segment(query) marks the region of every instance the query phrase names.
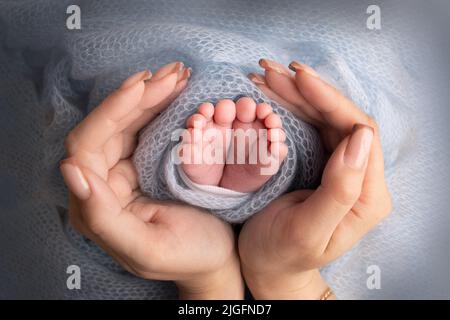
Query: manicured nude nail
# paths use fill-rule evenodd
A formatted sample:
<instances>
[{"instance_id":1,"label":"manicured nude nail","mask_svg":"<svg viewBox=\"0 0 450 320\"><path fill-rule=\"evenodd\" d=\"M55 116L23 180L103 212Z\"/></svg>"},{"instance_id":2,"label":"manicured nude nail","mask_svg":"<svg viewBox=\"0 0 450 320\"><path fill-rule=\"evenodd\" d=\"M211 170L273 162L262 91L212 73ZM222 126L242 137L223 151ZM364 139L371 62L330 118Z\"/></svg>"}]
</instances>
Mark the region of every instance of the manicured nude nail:
<instances>
[{"instance_id":1,"label":"manicured nude nail","mask_svg":"<svg viewBox=\"0 0 450 320\"><path fill-rule=\"evenodd\" d=\"M91 193L89 185L81 170L76 164L75 160L71 158L64 160L60 162L60 169L64 179L69 188L78 198L82 200L86 200L90 197Z\"/></svg>"},{"instance_id":2,"label":"manicured nude nail","mask_svg":"<svg viewBox=\"0 0 450 320\"><path fill-rule=\"evenodd\" d=\"M153 76L150 80L150 82L158 81L163 78L170 74L176 73L177 74L179 73L181 77L181 74L184 68L184 64L181 62L174 62L176 63L172 63L165 65L158 70Z\"/></svg>"},{"instance_id":3,"label":"manicured nude nail","mask_svg":"<svg viewBox=\"0 0 450 320\"><path fill-rule=\"evenodd\" d=\"M149 80L152 76L152 74L150 70L146 70L144 74L143 75L142 80L147 81L145 80Z\"/></svg>"},{"instance_id":4,"label":"manicured nude nail","mask_svg":"<svg viewBox=\"0 0 450 320\"><path fill-rule=\"evenodd\" d=\"M171 73L178 73L183 70L184 66L183 62L177 62L172 70Z\"/></svg>"},{"instance_id":5,"label":"manicured nude nail","mask_svg":"<svg viewBox=\"0 0 450 320\"><path fill-rule=\"evenodd\" d=\"M145 80L147 80L152 77L152 73L148 70L144 70L144 71L139 72L129 77L129 78L124 81L120 88L123 89L125 89L129 88L139 82Z\"/></svg>"},{"instance_id":6,"label":"manicured nude nail","mask_svg":"<svg viewBox=\"0 0 450 320\"><path fill-rule=\"evenodd\" d=\"M352 133L350 137L344 153L344 163L351 168L359 170L363 167L367 160L369 155L374 134L374 129L370 126L359 124L355 124L353 128Z\"/></svg>"},{"instance_id":7,"label":"manicured nude nail","mask_svg":"<svg viewBox=\"0 0 450 320\"><path fill-rule=\"evenodd\" d=\"M192 72L192 68L189 67L189 68L184 69L184 70L181 75L178 79L177 83L178 82L179 82L184 80L190 78Z\"/></svg>"},{"instance_id":8,"label":"manicured nude nail","mask_svg":"<svg viewBox=\"0 0 450 320\"><path fill-rule=\"evenodd\" d=\"M262 85L266 85L265 78L261 75L254 73L250 73L248 76L249 79L256 84Z\"/></svg>"},{"instance_id":9,"label":"manicured nude nail","mask_svg":"<svg viewBox=\"0 0 450 320\"><path fill-rule=\"evenodd\" d=\"M290 77L290 74L281 66L277 63L273 61L265 59L260 59L259 61L259 65L264 69L267 71L274 71L280 74L285 75Z\"/></svg>"},{"instance_id":10,"label":"manicured nude nail","mask_svg":"<svg viewBox=\"0 0 450 320\"><path fill-rule=\"evenodd\" d=\"M151 71L148 71L148 73L145 77L144 76L142 80L145 82L149 81L153 77L153 73L152 75Z\"/></svg>"},{"instance_id":11,"label":"manicured nude nail","mask_svg":"<svg viewBox=\"0 0 450 320\"><path fill-rule=\"evenodd\" d=\"M318 78L320 77L318 73L313 69L307 65L300 63L296 61L292 61L289 65L289 69L290 69L295 72L300 72L302 71L310 75Z\"/></svg>"}]
</instances>

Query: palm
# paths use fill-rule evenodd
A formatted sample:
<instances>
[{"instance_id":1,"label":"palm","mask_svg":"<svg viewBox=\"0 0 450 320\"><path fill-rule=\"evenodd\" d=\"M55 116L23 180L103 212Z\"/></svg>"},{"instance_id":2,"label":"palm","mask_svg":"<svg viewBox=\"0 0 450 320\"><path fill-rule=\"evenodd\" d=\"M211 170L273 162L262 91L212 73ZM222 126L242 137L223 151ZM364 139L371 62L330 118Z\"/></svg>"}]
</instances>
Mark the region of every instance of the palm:
<instances>
[{"instance_id":1,"label":"palm","mask_svg":"<svg viewBox=\"0 0 450 320\"><path fill-rule=\"evenodd\" d=\"M138 235L140 242L136 243L134 250L140 252L133 257L136 261L132 271L148 278L159 278L155 270L176 270L178 274L181 270L187 274L216 270L229 257L234 245L234 236L230 226L203 210L189 206L171 202L158 202L147 197L140 192L135 183L137 177L130 172L126 178L115 175L117 168L113 168L109 171L116 177L109 184L110 188L116 190L117 204L121 206L121 217L123 225L133 228L132 233ZM125 160L118 165L121 171L127 166L131 166L130 160ZM153 261L150 269L148 261ZM139 257L146 257L140 262ZM202 264L197 263L202 260Z\"/></svg>"},{"instance_id":2,"label":"palm","mask_svg":"<svg viewBox=\"0 0 450 320\"><path fill-rule=\"evenodd\" d=\"M292 263L287 257L292 257L292 251L298 249L295 244L299 234L303 231L290 228L289 214L293 206L297 203L299 192L293 192L277 199L261 211L246 222L240 234L239 241L239 250L243 262L250 261L253 266L261 271L261 266L268 265L263 261L276 261L280 266ZM304 227L308 227L307 222ZM306 194L310 193L306 190Z\"/></svg>"}]
</instances>

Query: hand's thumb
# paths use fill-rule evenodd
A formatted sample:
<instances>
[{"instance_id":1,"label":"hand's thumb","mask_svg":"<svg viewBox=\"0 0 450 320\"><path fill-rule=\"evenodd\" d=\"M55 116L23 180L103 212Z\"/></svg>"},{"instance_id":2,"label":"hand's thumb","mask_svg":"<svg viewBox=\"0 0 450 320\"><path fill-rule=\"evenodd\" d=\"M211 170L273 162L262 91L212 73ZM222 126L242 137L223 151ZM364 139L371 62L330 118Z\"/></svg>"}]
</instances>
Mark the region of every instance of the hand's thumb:
<instances>
[{"instance_id":1,"label":"hand's thumb","mask_svg":"<svg viewBox=\"0 0 450 320\"><path fill-rule=\"evenodd\" d=\"M320 186L310 197L300 204L302 211L308 215L308 222L315 225L313 229L323 238L324 233L331 234L342 219L352 208L360 196L365 175L373 137L373 128L363 125L355 125L354 129L351 135L343 140L338 146L330 158L325 168Z\"/></svg>"},{"instance_id":2,"label":"hand's thumb","mask_svg":"<svg viewBox=\"0 0 450 320\"><path fill-rule=\"evenodd\" d=\"M61 161L60 169L64 179L70 191L79 199L82 218L87 225L94 233L111 222L115 216L120 214L122 209L119 201L113 191L104 180L92 171L87 168L79 166L75 158L69 158Z\"/></svg>"}]
</instances>

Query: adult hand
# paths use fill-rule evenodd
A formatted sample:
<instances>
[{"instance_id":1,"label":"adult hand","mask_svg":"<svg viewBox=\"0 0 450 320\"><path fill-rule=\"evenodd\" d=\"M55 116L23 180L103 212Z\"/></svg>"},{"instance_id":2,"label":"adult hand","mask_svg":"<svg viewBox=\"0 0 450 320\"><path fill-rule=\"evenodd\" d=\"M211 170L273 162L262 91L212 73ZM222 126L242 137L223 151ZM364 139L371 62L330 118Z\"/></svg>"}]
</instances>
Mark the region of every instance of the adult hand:
<instances>
[{"instance_id":1,"label":"adult hand","mask_svg":"<svg viewBox=\"0 0 450 320\"><path fill-rule=\"evenodd\" d=\"M128 271L146 279L174 280L179 288L180 298L216 298L237 299L243 297L243 287L233 233L230 226L204 210L176 203L155 201L144 196L139 189L136 172L132 163L131 157L136 145L138 131L173 101L184 88L190 75L190 69L186 69L181 62L165 65L152 76L149 71L140 72L127 79L120 88L109 96L82 121L67 137L66 144L68 158L62 161L60 169L71 194L69 212L71 222L77 230L98 244Z\"/></svg>"},{"instance_id":2,"label":"adult hand","mask_svg":"<svg viewBox=\"0 0 450 320\"><path fill-rule=\"evenodd\" d=\"M294 61L290 66L295 74L276 62L262 59L259 64L265 69L265 75L251 74L250 79L268 96L277 101L298 116L316 125L320 131L328 149L332 153L325 168L320 185L316 190L301 190L290 193L276 200L245 223L239 238L239 250L244 278L255 298L293 298L318 299L327 291L327 285L320 276L318 269L345 253L372 228L382 220L391 211L391 200L384 176L384 163L377 125L374 121L334 88L321 79L315 71L306 65Z\"/></svg>"}]
</instances>

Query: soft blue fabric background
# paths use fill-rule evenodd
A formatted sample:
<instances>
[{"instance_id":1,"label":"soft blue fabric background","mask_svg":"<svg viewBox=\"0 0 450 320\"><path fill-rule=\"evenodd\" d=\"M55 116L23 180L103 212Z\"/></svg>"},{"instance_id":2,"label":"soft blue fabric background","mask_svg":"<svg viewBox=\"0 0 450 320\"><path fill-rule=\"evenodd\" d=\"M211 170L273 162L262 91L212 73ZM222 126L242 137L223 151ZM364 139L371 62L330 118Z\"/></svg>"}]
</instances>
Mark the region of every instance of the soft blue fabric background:
<instances>
[{"instance_id":1,"label":"soft blue fabric background","mask_svg":"<svg viewBox=\"0 0 450 320\"><path fill-rule=\"evenodd\" d=\"M62 140L70 129L129 74L144 67L153 69L175 59L184 61L200 73L208 65L230 64L243 74L258 70L257 61L262 55L286 63L295 58L310 64L329 80L337 85L364 110L376 118L381 126L387 178L394 202L393 214L357 244L353 250L324 270L324 274L340 298L449 298L449 181L449 23L448 1L432 1L422 4L418 1L268 1L65 1L1 0L0 8L0 298L171 298L177 296L172 283L144 281L125 272L95 246L72 230L66 216L67 194L57 169L58 162L64 155ZM70 31L65 27L66 7L74 2L81 7L83 29ZM82 289L70 291L66 287L66 267L73 264L80 265L82 274ZM372 3L381 7L382 30L366 29L366 9ZM366 285L367 267L377 264L381 271L381 290L369 290Z\"/></svg>"}]
</instances>

